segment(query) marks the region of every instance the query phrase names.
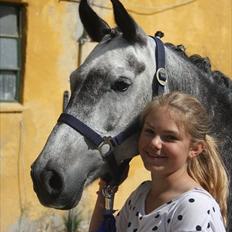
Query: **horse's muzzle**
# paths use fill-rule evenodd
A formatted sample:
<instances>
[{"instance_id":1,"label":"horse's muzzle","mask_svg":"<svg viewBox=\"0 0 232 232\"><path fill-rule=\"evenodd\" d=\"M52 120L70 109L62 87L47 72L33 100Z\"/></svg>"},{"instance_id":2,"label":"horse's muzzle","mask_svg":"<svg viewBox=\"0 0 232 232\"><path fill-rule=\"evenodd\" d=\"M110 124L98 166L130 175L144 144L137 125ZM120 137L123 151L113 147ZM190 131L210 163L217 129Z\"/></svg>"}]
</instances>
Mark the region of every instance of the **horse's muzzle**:
<instances>
[{"instance_id":1,"label":"horse's muzzle","mask_svg":"<svg viewBox=\"0 0 232 232\"><path fill-rule=\"evenodd\" d=\"M56 202L60 195L63 191L64 187L64 181L62 173L50 167L46 167L42 169L38 168L37 166L33 164L31 168L31 175L33 182L34 191L35 191L41 203L46 206L54 205L54 202Z\"/></svg>"}]
</instances>

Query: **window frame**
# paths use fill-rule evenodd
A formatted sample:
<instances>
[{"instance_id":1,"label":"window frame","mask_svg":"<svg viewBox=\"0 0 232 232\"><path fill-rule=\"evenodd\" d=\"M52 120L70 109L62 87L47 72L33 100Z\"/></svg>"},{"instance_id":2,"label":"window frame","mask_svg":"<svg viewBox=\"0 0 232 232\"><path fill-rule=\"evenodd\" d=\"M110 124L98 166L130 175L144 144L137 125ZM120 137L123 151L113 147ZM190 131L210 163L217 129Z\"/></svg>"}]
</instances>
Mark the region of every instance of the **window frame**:
<instances>
[{"instance_id":1,"label":"window frame","mask_svg":"<svg viewBox=\"0 0 232 232\"><path fill-rule=\"evenodd\" d=\"M16 9L17 25L17 30L18 34L17 36L0 34L0 38L10 39L14 39L16 40L17 48L17 68L8 68L0 67L0 71L8 71L16 74L16 81L15 85L16 91L14 98L15 99L3 100L5 99L0 99L0 103L22 103L23 79L24 74L25 54L24 50L25 40L26 21L25 12L25 4L11 2L7 2L3 1L4 2L0 2L0 6L8 6L13 7Z\"/></svg>"}]
</instances>

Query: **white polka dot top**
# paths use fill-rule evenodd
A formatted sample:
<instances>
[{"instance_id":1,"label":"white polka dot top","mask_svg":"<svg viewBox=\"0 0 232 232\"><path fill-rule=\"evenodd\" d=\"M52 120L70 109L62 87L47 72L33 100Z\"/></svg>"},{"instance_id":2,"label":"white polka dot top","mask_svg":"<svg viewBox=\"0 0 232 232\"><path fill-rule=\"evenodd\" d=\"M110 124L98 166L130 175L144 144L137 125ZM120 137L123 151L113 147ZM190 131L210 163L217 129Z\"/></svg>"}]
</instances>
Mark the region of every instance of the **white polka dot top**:
<instances>
[{"instance_id":1,"label":"white polka dot top","mask_svg":"<svg viewBox=\"0 0 232 232\"><path fill-rule=\"evenodd\" d=\"M201 188L195 188L162 205L147 215L144 209L145 203L145 199L151 187L151 182L147 181L140 185L131 195L127 200L125 204L116 217L116 222L117 232L154 232L152 231L161 232L194 232L198 231L209 232L225 232L225 228L222 219L219 206L213 197L205 190Z\"/></svg>"}]
</instances>

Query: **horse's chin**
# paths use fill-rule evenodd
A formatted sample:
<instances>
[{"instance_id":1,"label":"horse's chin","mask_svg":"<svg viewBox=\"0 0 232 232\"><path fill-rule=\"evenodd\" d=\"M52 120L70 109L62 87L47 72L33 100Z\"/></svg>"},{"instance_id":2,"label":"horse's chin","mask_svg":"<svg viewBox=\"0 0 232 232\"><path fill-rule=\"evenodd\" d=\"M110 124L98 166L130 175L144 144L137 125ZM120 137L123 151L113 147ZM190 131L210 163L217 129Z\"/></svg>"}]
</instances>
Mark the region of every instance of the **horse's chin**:
<instances>
[{"instance_id":1,"label":"horse's chin","mask_svg":"<svg viewBox=\"0 0 232 232\"><path fill-rule=\"evenodd\" d=\"M57 209L62 210L69 210L73 208L78 205L79 202L81 198L81 194L77 199L74 199L76 198L69 200L62 205L58 203L54 205L53 204L48 206L48 207Z\"/></svg>"},{"instance_id":2,"label":"horse's chin","mask_svg":"<svg viewBox=\"0 0 232 232\"><path fill-rule=\"evenodd\" d=\"M39 199L40 203L46 207L58 209L63 210L68 210L73 208L78 205L79 202L82 196L83 191L84 187L84 184L81 184L83 185L79 186L78 190L76 189L75 188L76 192L72 192L72 194L68 193L70 194L65 193L65 192L60 194L57 198L47 200L49 199L47 198L42 198L41 195L37 194L37 195Z\"/></svg>"}]
</instances>

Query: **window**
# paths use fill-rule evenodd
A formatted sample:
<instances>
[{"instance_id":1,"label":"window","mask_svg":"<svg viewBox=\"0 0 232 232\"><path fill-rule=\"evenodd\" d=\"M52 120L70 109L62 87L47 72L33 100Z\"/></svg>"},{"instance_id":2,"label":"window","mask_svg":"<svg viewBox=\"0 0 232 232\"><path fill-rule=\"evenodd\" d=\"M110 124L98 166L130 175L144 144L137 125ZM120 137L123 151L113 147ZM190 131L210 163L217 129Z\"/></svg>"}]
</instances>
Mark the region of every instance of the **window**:
<instances>
[{"instance_id":1,"label":"window","mask_svg":"<svg viewBox=\"0 0 232 232\"><path fill-rule=\"evenodd\" d=\"M0 102L19 102L20 100L22 86L22 7L18 5L4 3L0 3Z\"/></svg>"}]
</instances>

